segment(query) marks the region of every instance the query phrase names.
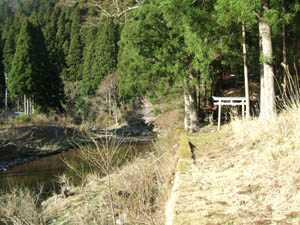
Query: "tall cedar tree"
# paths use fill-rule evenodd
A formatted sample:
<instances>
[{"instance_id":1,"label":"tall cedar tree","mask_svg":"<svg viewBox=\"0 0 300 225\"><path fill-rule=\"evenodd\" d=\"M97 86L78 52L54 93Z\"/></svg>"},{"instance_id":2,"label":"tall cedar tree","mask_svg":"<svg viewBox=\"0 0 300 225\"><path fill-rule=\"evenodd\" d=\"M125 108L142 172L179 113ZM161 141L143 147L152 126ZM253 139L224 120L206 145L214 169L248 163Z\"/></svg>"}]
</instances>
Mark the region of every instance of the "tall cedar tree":
<instances>
[{"instance_id":1,"label":"tall cedar tree","mask_svg":"<svg viewBox=\"0 0 300 225\"><path fill-rule=\"evenodd\" d=\"M31 96L34 94L35 88L35 83L36 74L34 74L33 67L34 69L32 58L32 54L35 54L34 45L34 41L32 35L33 31L33 27L31 23L25 18L22 24L21 30L18 36L16 47L16 51L12 61L12 67L9 76L8 88L13 97L20 98L22 95Z\"/></svg>"},{"instance_id":2,"label":"tall cedar tree","mask_svg":"<svg viewBox=\"0 0 300 225\"><path fill-rule=\"evenodd\" d=\"M57 70L54 63L51 61L51 57L47 49L46 43L40 24L40 19L35 12L30 16L30 21L33 25L33 32L32 36L35 41L34 46L35 52L32 56L32 61L38 63L33 65L35 66L34 70L38 77L36 78L37 84L37 88L34 97L34 99L38 106L40 111L44 112L48 112L50 110L60 110L61 106L60 103L63 97L63 86Z\"/></svg>"},{"instance_id":3,"label":"tall cedar tree","mask_svg":"<svg viewBox=\"0 0 300 225\"><path fill-rule=\"evenodd\" d=\"M190 57L183 68L186 72L181 75L184 80L184 86L185 123L185 129L192 132L198 129L198 109L200 105L199 99L199 92L196 91L201 88L201 83L198 81L206 80L211 82L218 73L220 61L220 53L223 44L219 39L219 34L221 31L213 19L214 2L209 0L197 1L162 0L159 5L163 13L164 18L167 22L168 26L179 33L182 39L182 43L185 47L185 51ZM213 68L215 64L218 68Z\"/></svg>"},{"instance_id":4,"label":"tall cedar tree","mask_svg":"<svg viewBox=\"0 0 300 225\"><path fill-rule=\"evenodd\" d=\"M4 70L7 74L10 72L11 68L12 59L13 59L15 51L15 37L14 28L11 21L10 20L6 20L5 27L4 27L5 29L4 30L6 34L5 36L3 50L3 57L2 61L4 66Z\"/></svg>"},{"instance_id":5,"label":"tall cedar tree","mask_svg":"<svg viewBox=\"0 0 300 225\"><path fill-rule=\"evenodd\" d=\"M255 24L255 14L248 12L251 7L250 2L246 2L238 0L229 0L231 1L218 0L215 5L215 18L219 26L223 27L225 31L228 31L227 35L222 37L222 38L226 43L228 47L222 49L222 54L226 56L227 60L232 60L228 53L233 53L239 57L239 64L241 64L241 60L243 57L244 73L244 84L245 90L246 104L246 117L249 118L250 114L249 90L248 79L248 64L249 66L248 56L249 54L247 46L248 34L248 29L253 28ZM227 74L235 74L239 75L242 74L242 70L240 67L238 71L226 70ZM251 65L255 65L259 67L257 63L251 61ZM259 51L258 45L254 45L256 51ZM242 52L241 46L243 46L243 50ZM231 38L235 36L237 38ZM257 58L255 62L258 62Z\"/></svg>"},{"instance_id":6,"label":"tall cedar tree","mask_svg":"<svg viewBox=\"0 0 300 225\"><path fill-rule=\"evenodd\" d=\"M92 41L87 47L87 51L84 67L84 75L83 80L81 86L81 90L84 95L93 95L104 77L116 71L117 67L118 48L117 44L119 39L118 25L115 24L112 19L106 19L105 24L100 27L94 42Z\"/></svg>"},{"instance_id":7,"label":"tall cedar tree","mask_svg":"<svg viewBox=\"0 0 300 225\"><path fill-rule=\"evenodd\" d=\"M66 82L67 81L73 82L81 80L82 76L82 54L83 44L80 37L80 28L82 20L81 17L79 8L75 8L72 17L71 36L71 40L68 55L66 59L67 68L66 70L66 74L65 72L63 78Z\"/></svg>"},{"instance_id":8,"label":"tall cedar tree","mask_svg":"<svg viewBox=\"0 0 300 225\"><path fill-rule=\"evenodd\" d=\"M59 70L60 63L59 61L57 45L56 41L57 27L58 17L60 12L60 8L58 7L49 15L49 13L46 14L48 15L43 16L42 19L43 20L45 24L43 28L43 31L49 56L49 58L50 62L56 66L57 70ZM51 9L49 6L49 10Z\"/></svg>"},{"instance_id":9,"label":"tall cedar tree","mask_svg":"<svg viewBox=\"0 0 300 225\"><path fill-rule=\"evenodd\" d=\"M85 47L83 53L83 78L80 85L81 93L86 96L90 96L94 93L95 85L94 87L92 80L95 78L92 74L92 68L93 64L95 64L98 59L95 57L96 51L95 52L96 46L96 41L98 29L98 27L94 26L90 26L92 27L88 27L85 31L85 35L84 35L86 38L85 43Z\"/></svg>"},{"instance_id":10,"label":"tall cedar tree","mask_svg":"<svg viewBox=\"0 0 300 225\"><path fill-rule=\"evenodd\" d=\"M16 51L12 63L12 68L9 74L8 88L13 97L18 98L24 95L33 99L37 108L41 111L46 112L51 108L55 108L59 107L59 99L61 95L59 91L61 90L58 80L52 70L53 67L48 63L48 56L43 35L36 19L34 16L30 19L36 24L34 26L28 19L24 18L24 22L22 24L21 30L18 36Z\"/></svg>"},{"instance_id":11,"label":"tall cedar tree","mask_svg":"<svg viewBox=\"0 0 300 225\"><path fill-rule=\"evenodd\" d=\"M70 15L71 11L71 9L67 8L61 8L59 15L59 17L57 23L56 44L57 53L58 71L60 72L64 71L64 75L66 72L66 70L64 70L66 68L66 57L68 56L70 43L71 23Z\"/></svg>"}]
</instances>

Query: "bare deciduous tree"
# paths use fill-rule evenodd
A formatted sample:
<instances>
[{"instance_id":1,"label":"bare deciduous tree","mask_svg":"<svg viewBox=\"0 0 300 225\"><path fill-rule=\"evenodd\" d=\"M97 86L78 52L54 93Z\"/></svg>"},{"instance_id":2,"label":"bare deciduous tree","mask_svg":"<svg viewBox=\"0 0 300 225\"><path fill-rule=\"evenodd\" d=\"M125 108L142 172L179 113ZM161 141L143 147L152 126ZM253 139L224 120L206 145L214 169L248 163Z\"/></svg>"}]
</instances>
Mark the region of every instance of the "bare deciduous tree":
<instances>
[{"instance_id":1,"label":"bare deciduous tree","mask_svg":"<svg viewBox=\"0 0 300 225\"><path fill-rule=\"evenodd\" d=\"M112 18L116 18L119 22L124 23L129 22L128 14L131 12L136 11L138 15L139 10L144 2L144 0L125 0L127 1L121 0L88 0L87 3L86 3L88 7L92 7L96 9L101 16L100 17L93 18L86 22L90 25L94 24L98 24L101 20L102 16ZM61 4L71 6L79 2L79 0L65 0L60 3Z\"/></svg>"}]
</instances>

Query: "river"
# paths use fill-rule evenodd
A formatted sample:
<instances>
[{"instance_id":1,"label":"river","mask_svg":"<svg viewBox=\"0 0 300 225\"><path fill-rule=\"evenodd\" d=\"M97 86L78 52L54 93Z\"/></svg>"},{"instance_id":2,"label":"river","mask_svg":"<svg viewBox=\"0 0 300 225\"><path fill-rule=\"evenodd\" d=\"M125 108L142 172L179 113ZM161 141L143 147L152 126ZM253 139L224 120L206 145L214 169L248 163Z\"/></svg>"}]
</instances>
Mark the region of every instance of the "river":
<instances>
[{"instance_id":1,"label":"river","mask_svg":"<svg viewBox=\"0 0 300 225\"><path fill-rule=\"evenodd\" d=\"M8 192L15 187L22 186L29 187L34 190L38 190L42 185L43 187L44 193L50 193L54 191L58 191L59 187L57 180L58 176L64 173L68 173L69 170L67 166L64 162L64 160L81 160L77 156L77 151L70 151L66 152L41 158L24 164L13 167L5 171L0 172L0 191ZM133 147L134 150L140 152L149 151L151 148L149 143L145 144L138 144Z\"/></svg>"}]
</instances>

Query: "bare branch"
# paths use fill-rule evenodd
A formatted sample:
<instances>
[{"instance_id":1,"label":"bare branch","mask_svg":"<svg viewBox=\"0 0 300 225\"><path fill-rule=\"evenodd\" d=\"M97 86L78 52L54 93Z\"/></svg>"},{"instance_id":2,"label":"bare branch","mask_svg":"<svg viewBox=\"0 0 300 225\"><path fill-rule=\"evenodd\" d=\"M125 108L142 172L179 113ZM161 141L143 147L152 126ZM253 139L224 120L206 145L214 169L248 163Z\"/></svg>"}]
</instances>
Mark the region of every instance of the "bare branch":
<instances>
[{"instance_id":1,"label":"bare branch","mask_svg":"<svg viewBox=\"0 0 300 225\"><path fill-rule=\"evenodd\" d=\"M110 13L105 9L103 8L101 4L95 4L92 6L94 6L100 10L106 17L115 18L119 18L125 15L129 12L137 9L141 6L140 5L136 5L132 7L128 7L125 9L121 11L121 9L119 8L117 8L118 12L116 13Z\"/></svg>"},{"instance_id":2,"label":"bare branch","mask_svg":"<svg viewBox=\"0 0 300 225\"><path fill-rule=\"evenodd\" d=\"M119 0L105 0L107 1L99 0L88 0L86 4L85 2L86 7L94 7L100 14L99 18L86 18L85 26L94 26L100 23L101 23L101 16L103 16L109 18L113 18L117 19L119 23L127 23L131 21L138 15L139 11L139 10L144 2L144 0L135 0L134 3L131 2L130 6L127 1ZM61 0L58 5L62 5L70 7L79 2L78 0ZM137 11L136 15L130 17L129 18L127 14L130 12L135 11L136 9Z\"/></svg>"},{"instance_id":3,"label":"bare branch","mask_svg":"<svg viewBox=\"0 0 300 225\"><path fill-rule=\"evenodd\" d=\"M119 14L121 11L121 10L118 3L118 0L113 0L114 5L118 12Z\"/></svg>"}]
</instances>

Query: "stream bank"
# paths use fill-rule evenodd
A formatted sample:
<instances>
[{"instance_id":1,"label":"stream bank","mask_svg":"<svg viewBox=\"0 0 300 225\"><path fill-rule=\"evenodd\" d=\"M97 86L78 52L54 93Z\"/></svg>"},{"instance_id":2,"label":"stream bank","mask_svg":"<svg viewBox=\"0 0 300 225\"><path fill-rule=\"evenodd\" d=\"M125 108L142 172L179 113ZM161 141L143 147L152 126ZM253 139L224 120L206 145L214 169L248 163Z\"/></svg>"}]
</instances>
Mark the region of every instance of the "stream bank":
<instances>
[{"instance_id":1,"label":"stream bank","mask_svg":"<svg viewBox=\"0 0 300 225\"><path fill-rule=\"evenodd\" d=\"M82 132L75 128L69 127L51 126L40 125L38 126L25 126L6 129L2 129L0 132L0 171L5 171L14 166L26 163L40 158L57 154L73 150L79 146L86 145L93 142L91 136L96 142L104 143L109 136L109 141L117 141L123 144L128 144L147 143L152 142L155 137L154 133L148 129L144 129L126 126L117 129L109 130L98 129L91 131L87 136L87 132Z\"/></svg>"}]
</instances>

